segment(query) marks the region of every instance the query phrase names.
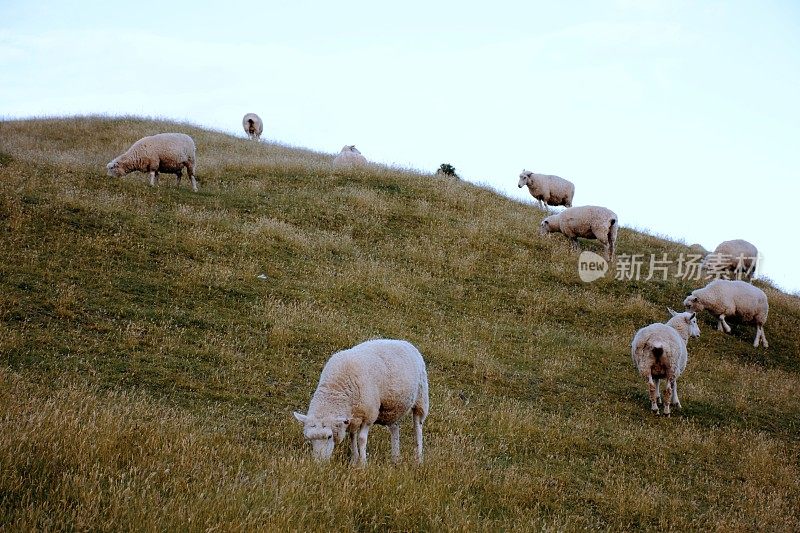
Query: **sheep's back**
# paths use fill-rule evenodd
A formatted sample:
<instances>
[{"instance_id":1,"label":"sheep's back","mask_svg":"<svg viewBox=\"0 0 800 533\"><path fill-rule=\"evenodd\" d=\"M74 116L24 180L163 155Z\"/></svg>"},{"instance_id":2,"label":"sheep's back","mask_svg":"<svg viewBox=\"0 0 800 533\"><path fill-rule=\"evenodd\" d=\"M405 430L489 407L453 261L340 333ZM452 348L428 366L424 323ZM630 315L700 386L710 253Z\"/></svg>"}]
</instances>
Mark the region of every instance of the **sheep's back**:
<instances>
[{"instance_id":1,"label":"sheep's back","mask_svg":"<svg viewBox=\"0 0 800 533\"><path fill-rule=\"evenodd\" d=\"M660 343L664 349L661 358L665 366L671 367L677 378L685 368L688 356L685 344L675 329L663 323L655 323L644 327L637 331L631 344L632 358L635 366L641 371L647 369L651 359L651 348L654 343Z\"/></svg>"},{"instance_id":2,"label":"sheep's back","mask_svg":"<svg viewBox=\"0 0 800 533\"><path fill-rule=\"evenodd\" d=\"M329 386L350 391L354 402L378 410L377 423L387 425L395 422L409 411L417 401L422 381L428 382L424 362L418 350L412 345L405 341L380 339L365 342L354 347L334 354L324 368L320 383L327 382Z\"/></svg>"}]
</instances>

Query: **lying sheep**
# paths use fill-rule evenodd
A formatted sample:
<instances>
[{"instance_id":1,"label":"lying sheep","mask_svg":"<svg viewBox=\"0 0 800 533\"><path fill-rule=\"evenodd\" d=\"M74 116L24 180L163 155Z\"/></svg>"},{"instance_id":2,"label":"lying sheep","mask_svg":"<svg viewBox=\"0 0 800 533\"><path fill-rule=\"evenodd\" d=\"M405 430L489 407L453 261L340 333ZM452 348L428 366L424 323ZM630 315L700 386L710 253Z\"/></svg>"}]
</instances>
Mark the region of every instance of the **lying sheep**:
<instances>
[{"instance_id":1,"label":"lying sheep","mask_svg":"<svg viewBox=\"0 0 800 533\"><path fill-rule=\"evenodd\" d=\"M666 324L655 323L642 328L637 331L631 343L631 354L633 363L643 378L647 380L651 409L656 414L660 414L657 403L661 401L660 380L666 379L664 414L670 415L673 402L677 408L681 407L677 391L677 379L684 371L688 358L687 344L689 337L699 337L700 332L694 312L678 313L668 308L672 317Z\"/></svg>"},{"instance_id":2,"label":"lying sheep","mask_svg":"<svg viewBox=\"0 0 800 533\"><path fill-rule=\"evenodd\" d=\"M605 258L610 261L615 253L615 246L618 230L618 222L617 215L612 211L606 208L597 206L579 206L568 208L557 214L546 217L540 224L540 230L543 234L555 232L560 232L571 239L573 247L578 248L578 237L596 239L605 245Z\"/></svg>"},{"instance_id":3,"label":"lying sheep","mask_svg":"<svg viewBox=\"0 0 800 533\"><path fill-rule=\"evenodd\" d=\"M260 117L254 113L248 113L243 117L242 124L245 132L248 137L253 140L259 140L263 130L263 123Z\"/></svg>"},{"instance_id":4,"label":"lying sheep","mask_svg":"<svg viewBox=\"0 0 800 533\"><path fill-rule=\"evenodd\" d=\"M545 207L543 205L571 207L575 189L574 184L567 180L557 176L551 175L538 174L525 170L523 170L519 177L518 185L519 189L526 185L530 193L538 201L540 209Z\"/></svg>"},{"instance_id":5,"label":"lying sheep","mask_svg":"<svg viewBox=\"0 0 800 533\"><path fill-rule=\"evenodd\" d=\"M366 158L356 149L355 145L345 145L339 154L334 158L333 164L337 166L348 166L366 164L367 162Z\"/></svg>"},{"instance_id":6,"label":"lying sheep","mask_svg":"<svg viewBox=\"0 0 800 533\"><path fill-rule=\"evenodd\" d=\"M180 133L162 133L142 138L137 141L124 153L107 164L107 172L109 176L120 177L134 171L148 172L150 176L150 186L155 186L159 172L173 173L177 175L177 183L180 184L183 167L186 167L193 191L198 190L194 172L196 157L196 150L194 141L190 136Z\"/></svg>"},{"instance_id":7,"label":"lying sheep","mask_svg":"<svg viewBox=\"0 0 800 533\"><path fill-rule=\"evenodd\" d=\"M379 339L368 341L334 354L323 368L318 386L312 398L306 416L295 411L294 415L304 426L304 437L312 443L312 455L319 460L329 460L335 444L342 441L348 432L350 436L351 463L366 464L366 447L368 434L373 424L388 425L391 435L391 453L394 463L400 459L399 420L410 411L413 417L417 445L416 456L418 462L422 462L423 447L422 436L422 425L428 413L429 402L426 366L420 352L410 343L400 340Z\"/></svg>"},{"instance_id":8,"label":"lying sheep","mask_svg":"<svg viewBox=\"0 0 800 533\"><path fill-rule=\"evenodd\" d=\"M721 242L713 252L707 255L703 262L703 268L713 274L720 274L727 279L734 277L738 279L752 279L757 265L758 250L751 242L740 239Z\"/></svg>"},{"instance_id":9,"label":"lying sheep","mask_svg":"<svg viewBox=\"0 0 800 533\"><path fill-rule=\"evenodd\" d=\"M718 317L718 330L729 334L731 329L725 320L726 316L736 316L746 323L756 323L756 335L752 346L757 347L761 341L766 349L769 345L764 332L764 325L767 320L769 309L767 296L762 290L746 282L738 280L723 280L719 279L712 281L702 288L694 290L683 302L686 310L696 312L707 310L713 315Z\"/></svg>"}]
</instances>

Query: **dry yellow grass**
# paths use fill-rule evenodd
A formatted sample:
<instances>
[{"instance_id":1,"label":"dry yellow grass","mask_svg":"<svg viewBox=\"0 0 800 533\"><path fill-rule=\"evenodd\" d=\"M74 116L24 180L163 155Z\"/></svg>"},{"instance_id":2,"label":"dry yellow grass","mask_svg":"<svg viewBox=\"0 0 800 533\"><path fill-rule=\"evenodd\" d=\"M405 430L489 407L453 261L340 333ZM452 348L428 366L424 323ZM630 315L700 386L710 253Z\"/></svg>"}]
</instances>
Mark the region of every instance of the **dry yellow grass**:
<instances>
[{"instance_id":1,"label":"dry yellow grass","mask_svg":"<svg viewBox=\"0 0 800 533\"><path fill-rule=\"evenodd\" d=\"M788 531L800 529L800 335L800 302L770 287L769 351L752 348L753 327L735 324L732 336L715 332L710 315L701 317L702 338L691 341L689 366L681 381L683 409L670 419L650 416L645 390L630 363L629 342L638 327L666 318L666 306L676 307L693 285L682 280L581 283L566 240L536 234L541 211L466 183L377 166L351 171L333 170L329 156L268 143L256 143L183 124L128 118L86 118L0 122L0 456L0 524L11 530L457 530L741 530ZM329 354L374 336L403 337L419 346L429 365L432 411L426 427L426 464L413 467L409 423L402 430L403 465L390 465L388 432L379 427L371 433L369 468L351 469L341 448L327 466L312 463L290 411L305 408ZM105 178L104 164L140 137L161 131L186 131L198 142L199 194L166 178L153 190L142 175ZM619 253L679 253L687 247L625 228L620 233Z\"/></svg>"}]
</instances>

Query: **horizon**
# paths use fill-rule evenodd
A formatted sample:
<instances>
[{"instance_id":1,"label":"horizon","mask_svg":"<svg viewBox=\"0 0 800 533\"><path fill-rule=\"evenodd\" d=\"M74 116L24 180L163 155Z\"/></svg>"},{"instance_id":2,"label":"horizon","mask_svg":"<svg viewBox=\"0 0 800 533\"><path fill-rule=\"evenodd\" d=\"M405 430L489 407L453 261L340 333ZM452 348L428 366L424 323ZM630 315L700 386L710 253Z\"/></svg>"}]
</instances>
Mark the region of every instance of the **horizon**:
<instances>
[{"instance_id":1,"label":"horizon","mask_svg":"<svg viewBox=\"0 0 800 533\"><path fill-rule=\"evenodd\" d=\"M604 205L618 213L622 226L711 250L722 241L741 238L756 244L764 259L762 274L785 292L799 293L800 280L794 273L800 251L787 245L786 235L794 220L792 200L800 195L795 144L800 135L800 7L787 1L755 6L745 3L634 2L622 0L608 4L580 3L580 8L503 1L488 11L452 3L430 6L413 2L398 9L355 2L346 9L317 2L249 8L235 3L222 13L204 4L177 3L167 7L144 1L138 10L156 10L164 19L182 18L177 31L126 29L126 8L89 2L80 9L12 1L0 7L0 64L6 81L0 88L2 120L83 115L157 117L242 136L241 117L249 111L259 114L264 122L263 140L333 154L346 144L355 144L370 161L433 174L440 163L451 163L462 178L519 201L532 202L527 190L515 187L521 169L562 176L576 184L575 205ZM258 31L242 31L241 20L261 23ZM197 156L202 179L202 152Z\"/></svg>"}]
</instances>

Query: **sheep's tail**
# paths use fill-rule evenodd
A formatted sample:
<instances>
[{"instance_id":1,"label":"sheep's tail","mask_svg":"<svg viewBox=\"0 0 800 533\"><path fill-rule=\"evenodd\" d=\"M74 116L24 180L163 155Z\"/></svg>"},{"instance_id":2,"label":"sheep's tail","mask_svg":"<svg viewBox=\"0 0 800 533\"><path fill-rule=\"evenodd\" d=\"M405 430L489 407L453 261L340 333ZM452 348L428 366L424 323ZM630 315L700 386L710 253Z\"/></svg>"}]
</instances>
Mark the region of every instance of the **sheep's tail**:
<instances>
[{"instance_id":1,"label":"sheep's tail","mask_svg":"<svg viewBox=\"0 0 800 533\"><path fill-rule=\"evenodd\" d=\"M664 352L663 344L659 342L651 344L651 351L657 361L660 359Z\"/></svg>"}]
</instances>

